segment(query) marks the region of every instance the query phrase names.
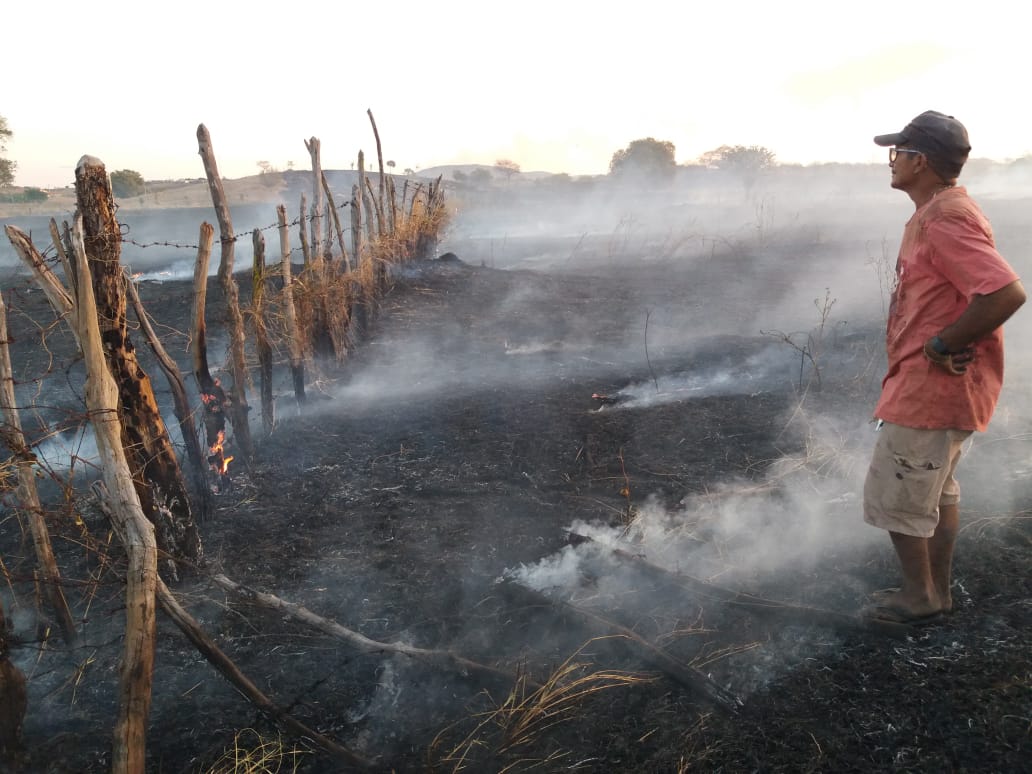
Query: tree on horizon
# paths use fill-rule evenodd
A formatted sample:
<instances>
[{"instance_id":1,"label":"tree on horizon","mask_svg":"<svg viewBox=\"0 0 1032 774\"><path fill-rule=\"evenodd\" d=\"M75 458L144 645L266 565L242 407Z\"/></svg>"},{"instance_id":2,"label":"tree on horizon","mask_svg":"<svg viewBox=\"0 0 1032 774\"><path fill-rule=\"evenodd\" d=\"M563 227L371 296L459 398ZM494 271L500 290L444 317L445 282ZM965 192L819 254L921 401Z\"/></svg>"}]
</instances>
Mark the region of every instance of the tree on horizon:
<instances>
[{"instance_id":1,"label":"tree on horizon","mask_svg":"<svg viewBox=\"0 0 1032 774\"><path fill-rule=\"evenodd\" d=\"M115 197L124 198L138 195L142 195L145 191L145 183L144 179L140 173L134 170L125 169L112 172L110 176L112 192Z\"/></svg>"},{"instance_id":2,"label":"tree on horizon","mask_svg":"<svg viewBox=\"0 0 1032 774\"><path fill-rule=\"evenodd\" d=\"M615 177L632 177L646 179L671 178L676 170L675 147L672 142L657 140L651 137L633 141L624 149L616 151L611 158L610 167L610 174Z\"/></svg>"},{"instance_id":3,"label":"tree on horizon","mask_svg":"<svg viewBox=\"0 0 1032 774\"><path fill-rule=\"evenodd\" d=\"M512 180L513 175L520 172L521 168L518 163L509 159L497 159L494 165L505 175L507 183Z\"/></svg>"},{"instance_id":4,"label":"tree on horizon","mask_svg":"<svg viewBox=\"0 0 1032 774\"><path fill-rule=\"evenodd\" d=\"M17 163L0 155L0 187L6 187L12 185L14 181L14 174L17 167ZM13 136L13 132L9 127L6 118L0 114L0 154L4 154L7 150L7 141Z\"/></svg>"},{"instance_id":5,"label":"tree on horizon","mask_svg":"<svg viewBox=\"0 0 1032 774\"><path fill-rule=\"evenodd\" d=\"M700 165L732 173L740 178L747 192L751 190L763 172L776 166L776 157L774 152L762 146L724 145L700 155L699 160Z\"/></svg>"}]
</instances>

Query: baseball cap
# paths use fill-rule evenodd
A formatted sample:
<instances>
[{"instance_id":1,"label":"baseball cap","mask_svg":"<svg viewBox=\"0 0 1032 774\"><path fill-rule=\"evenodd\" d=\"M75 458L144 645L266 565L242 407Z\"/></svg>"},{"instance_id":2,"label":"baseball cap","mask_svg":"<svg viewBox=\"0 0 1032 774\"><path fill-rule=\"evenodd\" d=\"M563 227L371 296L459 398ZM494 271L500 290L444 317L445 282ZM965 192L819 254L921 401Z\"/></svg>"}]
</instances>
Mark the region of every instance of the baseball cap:
<instances>
[{"instance_id":1,"label":"baseball cap","mask_svg":"<svg viewBox=\"0 0 1032 774\"><path fill-rule=\"evenodd\" d=\"M925 111L916 117L899 132L876 136L873 141L878 145L885 147L903 145L922 152L927 158L932 168L946 181L957 177L968 158L971 147L965 127L955 117L936 111Z\"/></svg>"}]
</instances>

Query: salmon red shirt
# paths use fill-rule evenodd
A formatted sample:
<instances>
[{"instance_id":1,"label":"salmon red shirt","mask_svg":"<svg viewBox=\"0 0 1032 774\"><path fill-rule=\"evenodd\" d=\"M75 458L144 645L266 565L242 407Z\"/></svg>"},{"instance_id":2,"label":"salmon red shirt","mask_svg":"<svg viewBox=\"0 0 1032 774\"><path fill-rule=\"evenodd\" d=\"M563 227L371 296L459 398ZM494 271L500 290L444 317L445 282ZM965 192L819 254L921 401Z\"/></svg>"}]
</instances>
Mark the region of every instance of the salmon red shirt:
<instances>
[{"instance_id":1,"label":"salmon red shirt","mask_svg":"<svg viewBox=\"0 0 1032 774\"><path fill-rule=\"evenodd\" d=\"M932 364L923 354L924 343L958 318L976 295L989 295L1020 278L996 249L989 221L962 186L942 191L916 212L906 224L897 263L896 287L892 296L887 326L888 369L874 416L885 421L911 428L985 431L1002 388L1004 366L1002 326L975 343L975 357L963 376L955 376Z\"/></svg>"}]
</instances>

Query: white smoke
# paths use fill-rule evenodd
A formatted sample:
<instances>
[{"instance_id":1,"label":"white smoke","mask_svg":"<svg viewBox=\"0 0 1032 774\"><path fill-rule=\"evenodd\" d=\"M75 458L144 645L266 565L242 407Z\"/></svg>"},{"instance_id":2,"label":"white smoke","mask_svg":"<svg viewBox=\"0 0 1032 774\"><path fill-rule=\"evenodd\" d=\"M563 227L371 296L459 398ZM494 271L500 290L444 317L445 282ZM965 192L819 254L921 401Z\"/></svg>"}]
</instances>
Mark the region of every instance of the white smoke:
<instances>
[{"instance_id":1,"label":"white smoke","mask_svg":"<svg viewBox=\"0 0 1032 774\"><path fill-rule=\"evenodd\" d=\"M883 540L885 535L863 524L859 499L873 430L868 425L843 427L819 417L796 414L796 421L804 423L807 435L804 451L781 459L769 466L765 480L716 482L706 493L688 496L672 509L652 496L634 510L633 518L627 525L577 521L568 525L569 532L592 539L587 543L565 547L557 554L512 570L511 576L536 590L559 589L572 594L581 582L583 563L605 555L605 549L622 549L670 572L730 584L740 583L763 587L765 578L787 571L800 572L819 564L830 556Z\"/></svg>"}]
</instances>

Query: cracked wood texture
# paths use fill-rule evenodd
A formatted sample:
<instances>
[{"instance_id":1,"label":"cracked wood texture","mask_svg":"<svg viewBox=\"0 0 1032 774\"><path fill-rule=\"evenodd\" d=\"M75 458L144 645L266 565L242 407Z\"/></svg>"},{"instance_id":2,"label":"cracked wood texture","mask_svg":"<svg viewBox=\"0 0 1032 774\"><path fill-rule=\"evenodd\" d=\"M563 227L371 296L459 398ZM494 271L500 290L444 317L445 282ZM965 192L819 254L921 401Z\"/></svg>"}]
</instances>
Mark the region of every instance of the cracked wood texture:
<instances>
[{"instance_id":1,"label":"cracked wood texture","mask_svg":"<svg viewBox=\"0 0 1032 774\"><path fill-rule=\"evenodd\" d=\"M76 167L76 196L83 223L83 237L96 302L101 341L107 365L118 389L118 409L123 445L145 516L154 524L159 548L173 558L200 559L202 551L200 538L193 517L189 495L180 466L156 401L151 381L139 363L134 346L128 335L126 316L126 277L120 264L121 234L108 176L101 160L85 156Z\"/></svg>"}]
</instances>

